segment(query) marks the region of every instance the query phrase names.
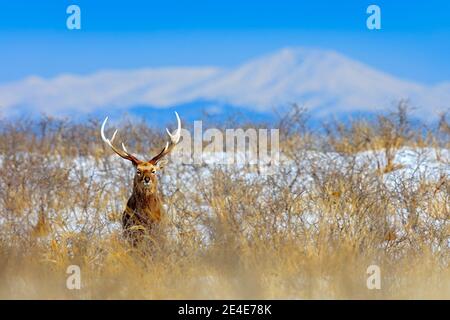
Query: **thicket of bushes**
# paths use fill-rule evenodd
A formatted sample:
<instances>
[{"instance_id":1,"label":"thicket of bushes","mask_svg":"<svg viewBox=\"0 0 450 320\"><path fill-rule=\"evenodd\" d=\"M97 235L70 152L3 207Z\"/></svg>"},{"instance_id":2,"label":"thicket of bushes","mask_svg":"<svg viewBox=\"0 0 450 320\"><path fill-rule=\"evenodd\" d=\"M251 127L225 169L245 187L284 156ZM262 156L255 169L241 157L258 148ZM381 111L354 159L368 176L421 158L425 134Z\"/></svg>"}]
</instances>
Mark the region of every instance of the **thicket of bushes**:
<instances>
[{"instance_id":1,"label":"thicket of bushes","mask_svg":"<svg viewBox=\"0 0 450 320\"><path fill-rule=\"evenodd\" d=\"M307 112L295 106L278 121L282 153L291 160L290 165L281 166L275 175L248 180L243 169L227 170L221 167L169 166L161 179L161 187L167 208L167 218L164 223L165 237L149 242L150 248L133 249L121 238L120 217L131 190L132 166L113 155L99 137L100 121L92 120L81 125L44 116L39 120L0 120L0 298L345 298L416 298L431 297L450 298L450 195L449 172L450 125L444 115L434 128L411 122L406 109L402 104L396 112L371 119L328 123L320 129L309 127ZM126 138L127 146L139 154L154 154L164 143L164 132L141 123L126 121L120 125L120 136ZM441 165L437 175L429 176L419 160L407 174L395 158L402 148L409 148L418 154L430 152ZM82 273L82 289L71 291L66 288L66 268L73 264L79 265ZM382 290L367 290L367 266L379 264L382 274ZM248 122L238 126L265 126ZM237 125L229 122L220 124L224 128ZM366 152L363 162L360 155Z\"/></svg>"}]
</instances>

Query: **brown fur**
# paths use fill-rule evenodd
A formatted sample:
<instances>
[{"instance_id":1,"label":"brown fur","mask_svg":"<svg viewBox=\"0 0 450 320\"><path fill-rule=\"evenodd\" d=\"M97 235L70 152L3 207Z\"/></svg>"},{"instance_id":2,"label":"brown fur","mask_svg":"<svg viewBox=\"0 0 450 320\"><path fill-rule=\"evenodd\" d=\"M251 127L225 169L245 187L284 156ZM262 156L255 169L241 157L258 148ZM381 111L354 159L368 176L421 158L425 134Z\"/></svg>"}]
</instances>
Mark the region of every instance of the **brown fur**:
<instances>
[{"instance_id":1,"label":"brown fur","mask_svg":"<svg viewBox=\"0 0 450 320\"><path fill-rule=\"evenodd\" d=\"M160 223L163 214L162 201L158 191L156 171L161 169L161 165L156 165L149 162L140 162L135 165L136 171L134 178L133 189L132 195L129 199L125 210L122 216L122 223L124 235L134 246L141 242L145 236L151 236L156 226Z\"/></svg>"},{"instance_id":2,"label":"brown fur","mask_svg":"<svg viewBox=\"0 0 450 320\"><path fill-rule=\"evenodd\" d=\"M106 138L104 130L108 117L104 120L100 131L102 139L113 151L121 157L132 162L136 170L133 186L133 192L127 203L126 208L122 216L122 224L125 237L129 239L134 246L140 242L146 236L152 237L155 227L160 225L162 217L162 202L158 193L156 172L162 168L166 160L163 158L168 155L179 141L181 136L181 121L177 113L175 112L177 119L177 130L172 134L166 129L169 136L170 140L160 152L149 161L142 161L127 151L125 146L122 142L122 151L112 144L116 135L117 129L110 139Z\"/></svg>"}]
</instances>

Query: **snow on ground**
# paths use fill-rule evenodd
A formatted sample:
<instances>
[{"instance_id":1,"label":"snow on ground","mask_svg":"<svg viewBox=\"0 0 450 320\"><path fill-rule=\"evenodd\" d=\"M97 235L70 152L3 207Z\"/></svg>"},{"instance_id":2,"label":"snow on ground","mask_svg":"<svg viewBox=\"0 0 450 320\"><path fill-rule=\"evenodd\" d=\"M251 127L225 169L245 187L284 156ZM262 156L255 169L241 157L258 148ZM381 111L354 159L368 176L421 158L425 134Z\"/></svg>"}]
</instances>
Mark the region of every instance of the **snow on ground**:
<instances>
[{"instance_id":1,"label":"snow on ground","mask_svg":"<svg viewBox=\"0 0 450 320\"><path fill-rule=\"evenodd\" d=\"M287 157L282 155L278 164L268 169L266 166L261 166L258 174L257 169L258 165L248 165L240 163L234 163L230 165L223 164L224 153L207 154L203 156L204 161L202 165L172 163L165 168L163 173L165 182L170 185L176 178L188 185L193 182L191 178L193 169L205 179L209 179L215 169L219 168L228 172L235 178L241 177L246 179L250 182L256 179L265 179L270 176L276 176L288 168L292 177L299 171L305 181L312 181L309 174L314 166L323 169L331 165L344 167L347 163L356 164L356 168L376 170L379 166L384 167L387 161L383 151L368 151L359 153L353 156L347 156L332 152L326 152L306 151L303 155L299 166L294 166L295 162ZM450 150L429 148L414 149L405 147L397 151L393 161L397 169L383 175L386 181L400 177L417 178L423 177L431 181L439 178L443 175L450 175ZM132 179L131 165L129 170L124 170L122 165L114 167L114 163L127 160L118 159L116 155L111 155L109 161L97 163L93 157L80 157L73 159L73 169L70 174L73 179L77 173L81 172L88 177L93 177L94 181L100 182L114 175L125 174L124 179ZM112 164L112 167L106 167L104 163ZM239 154L235 156L242 159L243 155ZM0 166L2 160L0 156Z\"/></svg>"},{"instance_id":2,"label":"snow on ground","mask_svg":"<svg viewBox=\"0 0 450 320\"><path fill-rule=\"evenodd\" d=\"M249 184L258 182L265 186L259 196L260 201L264 201L266 196L274 192L265 182L269 179L284 179L279 183L287 185L291 184L293 192L307 188L312 185L314 178L311 174L314 170L341 170L351 165L354 170L369 171L384 167L387 161L385 152L383 150L362 152L352 156L329 152L303 151L297 162L284 155L280 155L279 163L269 170L265 167L259 168L240 164L226 165L222 164L225 155L221 153L203 155L204 164L200 165L177 163L170 163L160 175L161 184L163 193L167 196L173 195L177 190L183 193L192 211L199 210L207 213L212 211L206 204L202 205L191 201L196 193L196 187L200 181L204 187L211 183L215 170L219 168L227 173L233 179L241 179ZM96 160L91 157L80 157L70 160L64 159L64 166L69 168L69 181L89 181L103 186L113 201L112 208L119 211L125 206L126 199L123 199L123 190L131 190L133 171L133 167L126 161L119 158L114 154L107 158ZM414 189L414 184L423 179L431 181L435 181L450 175L450 150L446 149L422 148L411 148L405 147L397 151L394 161L396 169L383 175L386 186L394 191L398 180L408 181ZM75 232L88 228L91 213L85 208L70 208L69 216L71 221L66 222L67 228ZM300 223L311 224L317 221L317 215L312 212L304 215ZM176 213L167 208L169 214L176 215ZM236 158L243 158L244 154L238 154ZM101 219L107 222L106 213ZM0 156L0 166L4 164ZM117 223L112 229L120 227ZM114 197L120 193L122 197ZM55 164L59 162L55 157ZM203 230L201 225L198 230Z\"/></svg>"}]
</instances>

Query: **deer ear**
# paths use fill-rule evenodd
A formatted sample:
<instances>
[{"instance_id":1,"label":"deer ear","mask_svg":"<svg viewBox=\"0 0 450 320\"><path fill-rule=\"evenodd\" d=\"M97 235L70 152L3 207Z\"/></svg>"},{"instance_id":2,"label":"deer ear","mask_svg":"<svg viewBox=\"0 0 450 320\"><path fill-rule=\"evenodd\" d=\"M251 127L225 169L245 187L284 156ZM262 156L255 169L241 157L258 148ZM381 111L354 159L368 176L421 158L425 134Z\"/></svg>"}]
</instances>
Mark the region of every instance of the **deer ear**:
<instances>
[{"instance_id":1,"label":"deer ear","mask_svg":"<svg viewBox=\"0 0 450 320\"><path fill-rule=\"evenodd\" d=\"M160 160L159 160L157 164L157 168L158 170L162 170L168 162L168 160L166 159L162 159Z\"/></svg>"}]
</instances>

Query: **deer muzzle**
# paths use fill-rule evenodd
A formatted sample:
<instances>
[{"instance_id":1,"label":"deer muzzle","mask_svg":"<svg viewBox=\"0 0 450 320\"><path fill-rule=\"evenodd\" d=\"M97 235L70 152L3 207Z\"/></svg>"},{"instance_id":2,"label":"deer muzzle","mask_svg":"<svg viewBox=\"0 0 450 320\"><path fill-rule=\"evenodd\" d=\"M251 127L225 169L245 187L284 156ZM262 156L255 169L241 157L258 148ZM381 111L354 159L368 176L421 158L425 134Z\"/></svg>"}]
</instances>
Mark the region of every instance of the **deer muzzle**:
<instances>
[{"instance_id":1,"label":"deer muzzle","mask_svg":"<svg viewBox=\"0 0 450 320\"><path fill-rule=\"evenodd\" d=\"M151 184L151 178L149 177L144 177L143 182L144 187L149 187Z\"/></svg>"}]
</instances>

